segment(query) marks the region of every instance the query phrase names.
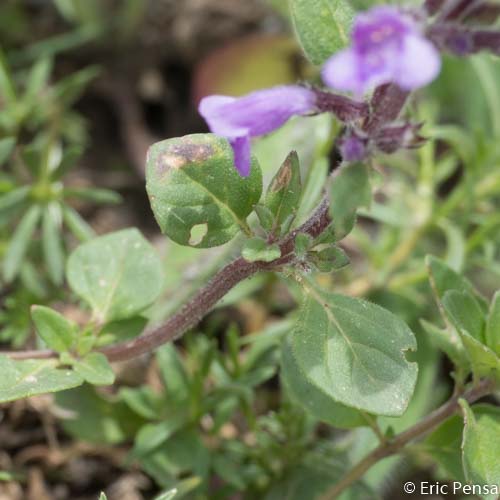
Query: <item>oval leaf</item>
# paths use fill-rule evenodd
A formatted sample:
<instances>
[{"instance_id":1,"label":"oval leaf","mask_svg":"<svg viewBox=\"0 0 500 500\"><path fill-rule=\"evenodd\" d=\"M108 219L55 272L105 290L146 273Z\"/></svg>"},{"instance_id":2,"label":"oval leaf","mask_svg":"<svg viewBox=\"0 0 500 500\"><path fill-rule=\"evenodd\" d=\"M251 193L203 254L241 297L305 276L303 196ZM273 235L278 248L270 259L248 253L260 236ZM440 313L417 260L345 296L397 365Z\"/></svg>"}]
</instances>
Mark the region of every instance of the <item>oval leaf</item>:
<instances>
[{"instance_id":1,"label":"oval leaf","mask_svg":"<svg viewBox=\"0 0 500 500\"><path fill-rule=\"evenodd\" d=\"M90 305L97 320L103 323L109 321L132 317L152 303L159 295L163 286L163 274L162 263L154 249L136 229L126 229L97 238L78 247L71 255L68 261L67 278L72 289Z\"/></svg>"},{"instance_id":2,"label":"oval leaf","mask_svg":"<svg viewBox=\"0 0 500 500\"><path fill-rule=\"evenodd\" d=\"M233 153L227 141L211 134L195 134L179 138L170 139L154 144L148 153L146 178L147 182L146 187L154 214L162 232L179 244L202 248L218 246L232 239L240 229L249 232L246 219L261 196L262 186L261 172L256 160L252 160L251 174L245 179L238 174L233 164ZM192 231L195 226L200 237L193 237Z\"/></svg>"},{"instance_id":3,"label":"oval leaf","mask_svg":"<svg viewBox=\"0 0 500 500\"><path fill-rule=\"evenodd\" d=\"M39 335L49 348L59 352L64 352L70 350L74 342L77 331L76 325L67 320L66 318L54 310L44 306L33 305L31 309L31 315L37 331Z\"/></svg>"},{"instance_id":4,"label":"oval leaf","mask_svg":"<svg viewBox=\"0 0 500 500\"><path fill-rule=\"evenodd\" d=\"M404 351L416 349L415 336L403 321L385 309L366 301L325 292L314 291L314 296L307 296L292 336L292 349L301 371L306 374L308 380L337 401L349 406L380 415L399 416L405 411L414 389L417 375L417 365L406 360Z\"/></svg>"},{"instance_id":5,"label":"oval leaf","mask_svg":"<svg viewBox=\"0 0 500 500\"><path fill-rule=\"evenodd\" d=\"M348 45L350 31L355 12L347 0L290 0L290 6L294 28L301 45L307 57L316 65L320 65L334 53Z\"/></svg>"},{"instance_id":6,"label":"oval leaf","mask_svg":"<svg viewBox=\"0 0 500 500\"><path fill-rule=\"evenodd\" d=\"M0 378L0 403L11 401L39 394L61 391L81 385L84 381L79 375L68 369L60 369L56 368L57 360L34 360L14 361L5 356L0 355L0 372L2 375Z\"/></svg>"},{"instance_id":7,"label":"oval leaf","mask_svg":"<svg viewBox=\"0 0 500 500\"><path fill-rule=\"evenodd\" d=\"M465 422L462 445L462 453L463 465L465 476L468 482L475 485L496 485L500 485L500 462L498 459L498 453L500 449L500 411L497 407L483 405L481 414L476 415L466 402L465 400L460 400L464 415Z\"/></svg>"},{"instance_id":8,"label":"oval leaf","mask_svg":"<svg viewBox=\"0 0 500 500\"><path fill-rule=\"evenodd\" d=\"M294 357L290 343L287 339L282 345L281 354L281 377L292 399L294 400L320 421L328 423L339 428L349 428L367 425L367 421L359 411L336 402L330 395L324 392L317 386L312 384L308 379L305 373L301 372L300 368Z\"/></svg>"}]
</instances>

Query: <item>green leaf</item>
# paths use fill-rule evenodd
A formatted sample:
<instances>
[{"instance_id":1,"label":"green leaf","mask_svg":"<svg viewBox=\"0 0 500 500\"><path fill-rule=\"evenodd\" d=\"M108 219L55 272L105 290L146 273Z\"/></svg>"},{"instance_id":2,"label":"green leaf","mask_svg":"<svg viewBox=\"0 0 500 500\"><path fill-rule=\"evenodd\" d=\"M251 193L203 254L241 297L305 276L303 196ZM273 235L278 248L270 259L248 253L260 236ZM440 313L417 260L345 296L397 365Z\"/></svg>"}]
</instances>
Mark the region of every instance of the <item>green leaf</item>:
<instances>
[{"instance_id":1,"label":"green leaf","mask_svg":"<svg viewBox=\"0 0 500 500\"><path fill-rule=\"evenodd\" d=\"M150 423L143 426L140 430L136 437L133 452L136 456L143 456L150 453L168 440L175 432L181 428L184 422L178 418L169 418L171 419L158 423Z\"/></svg>"},{"instance_id":2,"label":"green leaf","mask_svg":"<svg viewBox=\"0 0 500 500\"><path fill-rule=\"evenodd\" d=\"M27 251L36 227L40 218L41 210L39 206L35 205L28 210L21 220L14 233L7 249L3 265L3 275L6 282L11 282L16 276L22 264L25 255Z\"/></svg>"},{"instance_id":3,"label":"green leaf","mask_svg":"<svg viewBox=\"0 0 500 500\"><path fill-rule=\"evenodd\" d=\"M233 154L228 142L211 134L195 134L179 138L170 139L154 144L148 152L146 176L147 182L146 187L155 217L163 233L179 244L203 248L221 245L234 237L241 228L250 235L246 219L260 198L262 189L262 181L260 168L256 160L252 159L251 174L246 178L239 175L233 164ZM202 239L193 241L191 231L194 226L205 226L205 233Z\"/></svg>"},{"instance_id":4,"label":"green leaf","mask_svg":"<svg viewBox=\"0 0 500 500\"><path fill-rule=\"evenodd\" d=\"M486 343L496 354L500 356L500 291L497 291L494 295L492 299L488 316L485 334L485 339Z\"/></svg>"},{"instance_id":5,"label":"green leaf","mask_svg":"<svg viewBox=\"0 0 500 500\"><path fill-rule=\"evenodd\" d=\"M273 228L274 222L274 215L269 208L265 206L257 203L254 207L254 210L257 215L259 222L263 229L269 232Z\"/></svg>"},{"instance_id":6,"label":"green leaf","mask_svg":"<svg viewBox=\"0 0 500 500\"><path fill-rule=\"evenodd\" d=\"M173 500L176 495L178 491L176 488L175 488L164 492L153 499L156 500Z\"/></svg>"},{"instance_id":7,"label":"green leaf","mask_svg":"<svg viewBox=\"0 0 500 500\"><path fill-rule=\"evenodd\" d=\"M285 221L291 216L295 215L299 205L302 187L301 185L300 168L298 156L296 152L292 151L287 157L272 180L268 188L265 199L265 206L269 208L274 215L277 228L280 228Z\"/></svg>"},{"instance_id":8,"label":"green leaf","mask_svg":"<svg viewBox=\"0 0 500 500\"><path fill-rule=\"evenodd\" d=\"M63 208L63 215L64 221L67 226L73 234L75 236L82 242L89 241L95 237L95 233L91 226L72 208L65 205Z\"/></svg>"},{"instance_id":9,"label":"green leaf","mask_svg":"<svg viewBox=\"0 0 500 500\"><path fill-rule=\"evenodd\" d=\"M35 63L31 69L27 80L25 93L23 97L25 99L36 99L40 93L48 83L51 72L52 72L53 62L51 58L42 58Z\"/></svg>"},{"instance_id":10,"label":"green leaf","mask_svg":"<svg viewBox=\"0 0 500 500\"><path fill-rule=\"evenodd\" d=\"M426 263L433 287L436 293L438 299L442 299L447 290L456 290L465 292L474 293L473 285L462 275L453 270L441 260L433 256L428 255L426 258Z\"/></svg>"},{"instance_id":11,"label":"green leaf","mask_svg":"<svg viewBox=\"0 0 500 500\"><path fill-rule=\"evenodd\" d=\"M15 102L17 98L16 93L15 87L10 70L7 64L6 58L4 54L2 49L0 47L0 95L6 103L11 103Z\"/></svg>"},{"instance_id":12,"label":"green leaf","mask_svg":"<svg viewBox=\"0 0 500 500\"><path fill-rule=\"evenodd\" d=\"M103 392L98 393L94 386L86 384L75 389L56 394L56 402L58 407L66 410L70 416L61 422L65 432L82 440L100 444L114 444L133 439L139 429L143 424L143 420L136 415L125 403L108 396Z\"/></svg>"},{"instance_id":13,"label":"green leaf","mask_svg":"<svg viewBox=\"0 0 500 500\"><path fill-rule=\"evenodd\" d=\"M65 352L71 349L76 339L77 331L77 326L68 320L63 316L54 310L44 306L36 305L31 306L31 315L37 331L39 335L48 347L58 352Z\"/></svg>"},{"instance_id":14,"label":"green leaf","mask_svg":"<svg viewBox=\"0 0 500 500\"><path fill-rule=\"evenodd\" d=\"M88 188L83 188L79 189L73 188L69 188L64 190L64 196L68 198L76 198L93 202L99 204L117 204L121 202L122 198L119 194L114 191L108 189Z\"/></svg>"},{"instance_id":15,"label":"green leaf","mask_svg":"<svg viewBox=\"0 0 500 500\"><path fill-rule=\"evenodd\" d=\"M495 376L500 382L500 361L493 351L465 331L461 331L460 333L462 341L471 364L472 371L477 377L488 376Z\"/></svg>"},{"instance_id":16,"label":"green leaf","mask_svg":"<svg viewBox=\"0 0 500 500\"><path fill-rule=\"evenodd\" d=\"M340 240L352 230L355 221L356 209L362 206L369 206L371 199L371 190L367 168L363 163L343 164L336 175L332 178L330 188L330 213L336 239Z\"/></svg>"},{"instance_id":17,"label":"green leaf","mask_svg":"<svg viewBox=\"0 0 500 500\"><path fill-rule=\"evenodd\" d=\"M426 454L430 455L435 462L441 467L448 478L465 483L465 478L463 472L461 456L461 447L463 427L462 419L457 415L453 415L437 427L425 440L422 445L422 448Z\"/></svg>"},{"instance_id":18,"label":"green leaf","mask_svg":"<svg viewBox=\"0 0 500 500\"><path fill-rule=\"evenodd\" d=\"M405 352L417 348L413 333L402 320L383 308L363 300L311 289L302 307L292 337L293 353L302 372L307 374L308 380L337 401L349 406L375 414L397 416L404 413L414 389L417 373L417 364L408 362L405 357Z\"/></svg>"},{"instance_id":19,"label":"green leaf","mask_svg":"<svg viewBox=\"0 0 500 500\"><path fill-rule=\"evenodd\" d=\"M127 340L138 336L145 328L149 320L143 316L135 316L122 320L113 321L104 325L104 326L99 334L99 338L100 342L104 337L107 337L114 342L118 340ZM100 343L99 345L104 345Z\"/></svg>"},{"instance_id":20,"label":"green leaf","mask_svg":"<svg viewBox=\"0 0 500 500\"><path fill-rule=\"evenodd\" d=\"M304 233L299 233L295 238L294 244L295 246L295 252L298 258L304 258L308 251L313 245L313 241L312 237L308 234Z\"/></svg>"},{"instance_id":21,"label":"green leaf","mask_svg":"<svg viewBox=\"0 0 500 500\"><path fill-rule=\"evenodd\" d=\"M72 290L89 303L96 318L102 323L134 316L152 303L160 295L163 285L163 274L162 263L154 249L136 229L126 229L97 238L78 247L71 255L68 261L67 278Z\"/></svg>"},{"instance_id":22,"label":"green leaf","mask_svg":"<svg viewBox=\"0 0 500 500\"><path fill-rule=\"evenodd\" d=\"M345 252L340 247L331 246L320 251L311 252L307 255L310 261L321 272L331 272L342 268L348 265L350 261Z\"/></svg>"},{"instance_id":23,"label":"green leaf","mask_svg":"<svg viewBox=\"0 0 500 500\"><path fill-rule=\"evenodd\" d=\"M99 499L97 500L108 500L106 494L103 492L101 492L99 496Z\"/></svg>"},{"instance_id":24,"label":"green leaf","mask_svg":"<svg viewBox=\"0 0 500 500\"><path fill-rule=\"evenodd\" d=\"M470 366L469 361L461 340L455 329L450 327L450 328L441 329L423 319L420 322L422 327L429 336L434 344L447 355L456 366L460 366L468 371Z\"/></svg>"},{"instance_id":25,"label":"green leaf","mask_svg":"<svg viewBox=\"0 0 500 500\"><path fill-rule=\"evenodd\" d=\"M26 186L17 188L7 193L2 195L0 199L0 213L11 209L16 206L20 204L28 197L30 190L30 186Z\"/></svg>"},{"instance_id":26,"label":"green leaf","mask_svg":"<svg viewBox=\"0 0 500 500\"><path fill-rule=\"evenodd\" d=\"M498 453L500 449L500 411L497 407L489 406L488 411L484 411L476 415L474 411L469 406L465 400L461 399L460 402L464 415L464 429L462 447L463 466L466 479L470 483L476 485L500 485L500 462L498 459ZM497 498L496 494L490 498ZM484 410L486 405L482 405Z\"/></svg>"},{"instance_id":27,"label":"green leaf","mask_svg":"<svg viewBox=\"0 0 500 500\"><path fill-rule=\"evenodd\" d=\"M443 306L447 315L457 329L466 331L479 341L483 343L484 317L482 310L472 294L468 292L461 292L457 290L450 290L445 293L442 299Z\"/></svg>"},{"instance_id":28,"label":"green leaf","mask_svg":"<svg viewBox=\"0 0 500 500\"><path fill-rule=\"evenodd\" d=\"M354 11L347 0L290 0L290 7L293 23L297 36L306 55L314 64L321 65L334 53L348 45L351 26L354 15Z\"/></svg>"},{"instance_id":29,"label":"green leaf","mask_svg":"<svg viewBox=\"0 0 500 500\"><path fill-rule=\"evenodd\" d=\"M339 428L349 428L367 425L367 419L357 410L344 405L335 401L330 394L325 393L317 386L311 383L308 379L306 373L302 372L293 354L292 348L289 340L285 340L282 344L281 351L281 378L288 392L293 400L309 412L317 419Z\"/></svg>"},{"instance_id":30,"label":"green leaf","mask_svg":"<svg viewBox=\"0 0 500 500\"><path fill-rule=\"evenodd\" d=\"M270 244L260 238L252 238L245 241L242 251L242 255L245 260L249 262L263 261L264 262L271 262L277 259L281 256L281 251L278 244Z\"/></svg>"},{"instance_id":31,"label":"green leaf","mask_svg":"<svg viewBox=\"0 0 500 500\"><path fill-rule=\"evenodd\" d=\"M7 160L14 147L16 143L16 138L14 137L7 137L0 139L0 167Z\"/></svg>"},{"instance_id":32,"label":"green leaf","mask_svg":"<svg viewBox=\"0 0 500 500\"><path fill-rule=\"evenodd\" d=\"M179 403L186 400L189 396L190 389L189 385L188 376L185 370L180 357L174 345L172 344L166 344L157 350L156 356L159 368L166 390L168 398L172 401Z\"/></svg>"},{"instance_id":33,"label":"green leaf","mask_svg":"<svg viewBox=\"0 0 500 500\"><path fill-rule=\"evenodd\" d=\"M3 355L0 355L0 372L2 375L0 378L0 403L6 402L32 396L37 394L41 394L65 390L71 388L81 385L84 381L79 375L72 371L67 369L57 369L57 360L32 360L14 361Z\"/></svg>"},{"instance_id":34,"label":"green leaf","mask_svg":"<svg viewBox=\"0 0 500 500\"><path fill-rule=\"evenodd\" d=\"M65 256L63 246L61 239L61 206L57 203L51 203L44 209L42 223L42 242L45 261L50 278L54 284L59 285L62 283L64 275Z\"/></svg>"},{"instance_id":35,"label":"green leaf","mask_svg":"<svg viewBox=\"0 0 500 500\"><path fill-rule=\"evenodd\" d=\"M114 373L105 355L97 352L91 352L80 360L74 362L73 365L74 370L87 382L94 385L110 385L114 383L115 377Z\"/></svg>"}]
</instances>

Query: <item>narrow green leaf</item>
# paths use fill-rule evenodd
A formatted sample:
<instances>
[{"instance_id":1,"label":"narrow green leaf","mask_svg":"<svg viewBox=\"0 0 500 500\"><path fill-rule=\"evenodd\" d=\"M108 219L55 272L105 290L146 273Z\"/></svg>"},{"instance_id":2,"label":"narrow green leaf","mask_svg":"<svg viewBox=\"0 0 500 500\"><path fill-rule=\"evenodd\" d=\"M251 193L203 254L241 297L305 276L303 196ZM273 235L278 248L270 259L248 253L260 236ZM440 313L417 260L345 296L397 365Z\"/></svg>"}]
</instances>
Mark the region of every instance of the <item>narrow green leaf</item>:
<instances>
[{"instance_id":1,"label":"narrow green leaf","mask_svg":"<svg viewBox=\"0 0 500 500\"><path fill-rule=\"evenodd\" d=\"M282 344L281 351L281 378L286 388L292 399L319 420L339 428L350 428L367 425L367 421L359 411L344 405L335 401L330 394L323 392L320 388L309 381L306 373L302 372L293 354L292 348L289 340L285 340Z\"/></svg>"},{"instance_id":2,"label":"narrow green leaf","mask_svg":"<svg viewBox=\"0 0 500 500\"><path fill-rule=\"evenodd\" d=\"M9 103L15 102L17 98L15 87L7 61L2 49L0 47L0 96L3 96L4 100Z\"/></svg>"},{"instance_id":3,"label":"narrow green leaf","mask_svg":"<svg viewBox=\"0 0 500 500\"><path fill-rule=\"evenodd\" d=\"M245 260L249 262L263 261L264 262L270 262L277 259L281 256L281 250L277 244L270 244L260 238L252 238L245 241L242 251L242 255Z\"/></svg>"},{"instance_id":4,"label":"narrow green leaf","mask_svg":"<svg viewBox=\"0 0 500 500\"><path fill-rule=\"evenodd\" d=\"M122 201L122 197L117 193L113 191L108 189L90 188L83 188L79 189L75 188L68 188L64 190L64 196L67 198L75 198L90 201L99 204L117 204Z\"/></svg>"},{"instance_id":5,"label":"narrow green leaf","mask_svg":"<svg viewBox=\"0 0 500 500\"><path fill-rule=\"evenodd\" d=\"M174 489L171 489L162 493L153 500L173 500L176 495L178 491L175 487Z\"/></svg>"},{"instance_id":6,"label":"narrow green leaf","mask_svg":"<svg viewBox=\"0 0 500 500\"><path fill-rule=\"evenodd\" d=\"M64 352L71 349L76 339L77 329L76 325L54 310L44 306L35 305L31 307L31 315L37 331L39 335L49 348L59 352Z\"/></svg>"},{"instance_id":7,"label":"narrow green leaf","mask_svg":"<svg viewBox=\"0 0 500 500\"><path fill-rule=\"evenodd\" d=\"M488 316L487 321L485 336L485 340L488 347L493 350L496 354L500 356L500 291L497 291L494 295L490 305L490 308Z\"/></svg>"},{"instance_id":8,"label":"narrow green leaf","mask_svg":"<svg viewBox=\"0 0 500 500\"><path fill-rule=\"evenodd\" d=\"M290 7L293 23L297 36L306 55L314 64L321 65L334 53L343 48L349 43L349 35L354 15L354 11L349 2L345 0L289 0Z\"/></svg>"},{"instance_id":9,"label":"narrow green leaf","mask_svg":"<svg viewBox=\"0 0 500 500\"><path fill-rule=\"evenodd\" d=\"M265 198L265 206L268 207L273 214L278 228L284 223L286 219L296 214L300 200L302 187L301 183L299 159L296 152L292 151L287 157L270 183Z\"/></svg>"},{"instance_id":10,"label":"narrow green leaf","mask_svg":"<svg viewBox=\"0 0 500 500\"><path fill-rule=\"evenodd\" d=\"M403 321L388 311L374 304L362 300L311 289L302 307L292 337L292 350L299 367L307 376L309 381L338 402L370 413L391 416L399 416L405 411L414 389L417 373L417 364L408 362L405 357L405 352L416 348L415 336Z\"/></svg>"},{"instance_id":11,"label":"narrow green leaf","mask_svg":"<svg viewBox=\"0 0 500 500\"><path fill-rule=\"evenodd\" d=\"M138 456L143 456L149 453L156 448L164 443L171 437L173 433L180 429L183 423L182 420L176 418L172 418L163 422L146 424L146 425L142 427L136 437L133 453Z\"/></svg>"},{"instance_id":12,"label":"narrow green leaf","mask_svg":"<svg viewBox=\"0 0 500 500\"><path fill-rule=\"evenodd\" d=\"M476 339L482 343L484 339L483 331L485 322L483 313L478 303L470 292L461 292L457 290L449 290L444 295L442 299L443 306L447 315L457 329L466 331Z\"/></svg>"},{"instance_id":13,"label":"narrow green leaf","mask_svg":"<svg viewBox=\"0 0 500 500\"><path fill-rule=\"evenodd\" d=\"M70 230L81 242L85 242L90 240L95 237L95 233L91 226L72 208L64 204L63 209L63 215L64 221Z\"/></svg>"},{"instance_id":14,"label":"narrow green leaf","mask_svg":"<svg viewBox=\"0 0 500 500\"><path fill-rule=\"evenodd\" d=\"M99 499L97 500L107 500L107 497L105 493L103 492L101 492L99 496Z\"/></svg>"},{"instance_id":15,"label":"narrow green leaf","mask_svg":"<svg viewBox=\"0 0 500 500\"><path fill-rule=\"evenodd\" d=\"M147 182L146 186L154 214L160 227L164 233L177 243L202 248L218 246L232 239L241 228L250 235L246 219L260 198L262 187L261 171L257 161L253 158L250 176L245 178L240 176L233 165L233 153L227 141L210 134L196 134L180 138L170 139L155 144L149 149L146 174ZM192 227L205 225L205 234L202 240L193 242L191 233Z\"/></svg>"},{"instance_id":16,"label":"narrow green leaf","mask_svg":"<svg viewBox=\"0 0 500 500\"><path fill-rule=\"evenodd\" d=\"M82 154L84 149L80 146L71 146L64 150L63 157L54 173L53 171L52 178L54 180L58 180L62 178L75 164L75 163Z\"/></svg>"},{"instance_id":17,"label":"narrow green leaf","mask_svg":"<svg viewBox=\"0 0 500 500\"><path fill-rule=\"evenodd\" d=\"M188 376L183 365L180 357L174 345L167 344L158 349L156 356L159 368L168 398L178 403L186 400L189 396L190 389L189 385Z\"/></svg>"},{"instance_id":18,"label":"narrow green leaf","mask_svg":"<svg viewBox=\"0 0 500 500\"><path fill-rule=\"evenodd\" d=\"M26 90L23 98L31 100L38 97L39 94L48 83L51 72L52 72L53 62L51 58L42 58L34 64L27 79Z\"/></svg>"},{"instance_id":19,"label":"narrow green leaf","mask_svg":"<svg viewBox=\"0 0 500 500\"><path fill-rule=\"evenodd\" d=\"M361 163L355 163L353 164L344 164L331 181L330 190L330 214L332 218L334 231L337 240L341 239L351 231L354 225L357 208L370 205L371 199L371 189L367 167Z\"/></svg>"},{"instance_id":20,"label":"narrow green leaf","mask_svg":"<svg viewBox=\"0 0 500 500\"><path fill-rule=\"evenodd\" d=\"M6 255L3 264L3 275L6 282L11 282L16 276L19 270L32 238L34 232L40 218L41 210L39 206L35 205L30 208L22 218L13 235L7 248Z\"/></svg>"},{"instance_id":21,"label":"narrow green leaf","mask_svg":"<svg viewBox=\"0 0 500 500\"><path fill-rule=\"evenodd\" d=\"M484 411L477 415L469 406L465 400L461 399L460 402L464 415L464 429L462 445L462 450L463 466L466 479L470 484L496 486L497 492L490 498L497 498L500 481L500 461L498 460L500 447L500 411L497 407L489 406L488 411Z\"/></svg>"},{"instance_id":22,"label":"narrow green leaf","mask_svg":"<svg viewBox=\"0 0 500 500\"><path fill-rule=\"evenodd\" d=\"M95 239L83 244L74 251L68 259L67 278L72 289L90 305L97 320L103 323L115 320L133 317L152 303L159 295L163 287L163 265L155 250L136 229L124 229Z\"/></svg>"},{"instance_id":23,"label":"narrow green leaf","mask_svg":"<svg viewBox=\"0 0 500 500\"><path fill-rule=\"evenodd\" d=\"M0 166L2 166L6 160L7 160L13 149L16 143L16 138L14 137L5 137L1 139L0 140Z\"/></svg>"},{"instance_id":24,"label":"narrow green leaf","mask_svg":"<svg viewBox=\"0 0 500 500\"><path fill-rule=\"evenodd\" d=\"M59 285L62 283L64 275L65 255L61 238L61 208L58 203L53 202L46 206L43 213L42 226L42 244L45 261L50 278L54 284Z\"/></svg>"},{"instance_id":25,"label":"narrow green leaf","mask_svg":"<svg viewBox=\"0 0 500 500\"><path fill-rule=\"evenodd\" d=\"M7 211L21 204L27 198L30 191L30 186L22 186L24 187L17 188L3 195L0 199L0 213Z\"/></svg>"},{"instance_id":26,"label":"narrow green leaf","mask_svg":"<svg viewBox=\"0 0 500 500\"><path fill-rule=\"evenodd\" d=\"M2 375L0 378L0 403L11 401L39 394L61 391L81 385L84 381L79 375L72 371L67 369L57 369L57 360L36 360L14 361L10 359L6 356L0 355L0 372Z\"/></svg>"},{"instance_id":27,"label":"narrow green leaf","mask_svg":"<svg viewBox=\"0 0 500 500\"><path fill-rule=\"evenodd\" d=\"M114 373L105 355L97 352L91 352L80 360L74 362L73 365L74 370L87 382L94 385L110 385L114 383L115 377Z\"/></svg>"}]
</instances>

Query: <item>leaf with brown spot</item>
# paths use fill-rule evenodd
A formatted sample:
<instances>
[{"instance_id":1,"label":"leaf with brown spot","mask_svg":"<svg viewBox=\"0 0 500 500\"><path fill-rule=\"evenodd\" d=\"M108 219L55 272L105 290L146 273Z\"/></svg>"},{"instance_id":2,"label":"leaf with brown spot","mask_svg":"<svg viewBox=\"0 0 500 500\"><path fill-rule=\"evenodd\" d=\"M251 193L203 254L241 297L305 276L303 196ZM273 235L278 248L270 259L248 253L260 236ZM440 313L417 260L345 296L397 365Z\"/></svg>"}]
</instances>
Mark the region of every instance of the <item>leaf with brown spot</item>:
<instances>
[{"instance_id":1,"label":"leaf with brown spot","mask_svg":"<svg viewBox=\"0 0 500 500\"><path fill-rule=\"evenodd\" d=\"M266 193L265 206L270 209L276 219L275 223L277 228L281 227L285 220L296 213L300 200L302 187L300 173L300 166L298 156L296 152L292 151L287 157L271 182Z\"/></svg>"},{"instance_id":2,"label":"leaf with brown spot","mask_svg":"<svg viewBox=\"0 0 500 500\"><path fill-rule=\"evenodd\" d=\"M163 233L179 244L201 248L217 246L225 243L231 239L242 229L249 232L246 219L260 198L262 187L261 169L254 158L250 175L244 178L239 175L234 166L232 149L226 140L211 134L195 134L178 138L170 139L154 144L148 152L146 176L146 187L155 217Z\"/></svg>"}]
</instances>

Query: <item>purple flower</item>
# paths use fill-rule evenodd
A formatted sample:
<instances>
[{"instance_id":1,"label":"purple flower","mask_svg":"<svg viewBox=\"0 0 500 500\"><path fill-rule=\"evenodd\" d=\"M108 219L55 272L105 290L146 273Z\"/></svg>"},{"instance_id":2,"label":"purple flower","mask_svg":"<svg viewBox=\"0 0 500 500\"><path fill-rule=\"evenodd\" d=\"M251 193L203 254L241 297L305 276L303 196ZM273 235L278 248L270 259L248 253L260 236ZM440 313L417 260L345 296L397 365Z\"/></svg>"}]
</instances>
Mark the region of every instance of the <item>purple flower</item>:
<instances>
[{"instance_id":1,"label":"purple flower","mask_svg":"<svg viewBox=\"0 0 500 500\"><path fill-rule=\"evenodd\" d=\"M317 111L316 104L316 95L312 90L299 86L279 86L273 88L256 91L238 98L226 96L214 95L203 98L199 105L199 111L208 124L211 131L216 134L227 138L233 148L235 165L241 176L248 176L250 169L250 138L266 134L278 128L294 115L305 115Z\"/></svg>"},{"instance_id":2,"label":"purple flower","mask_svg":"<svg viewBox=\"0 0 500 500\"><path fill-rule=\"evenodd\" d=\"M324 65L322 75L325 83L335 89L354 92L357 96L385 83L394 83L404 90L412 90L425 85L436 77L440 69L440 59L438 51L421 33L417 24L413 19L393 7L376 7L358 16L355 21L352 33L352 44L350 48L341 51L331 57Z\"/></svg>"}]
</instances>

